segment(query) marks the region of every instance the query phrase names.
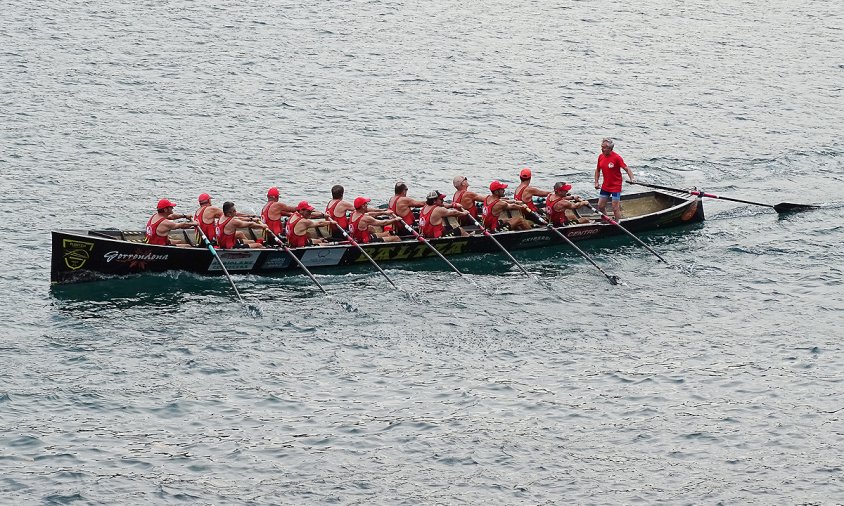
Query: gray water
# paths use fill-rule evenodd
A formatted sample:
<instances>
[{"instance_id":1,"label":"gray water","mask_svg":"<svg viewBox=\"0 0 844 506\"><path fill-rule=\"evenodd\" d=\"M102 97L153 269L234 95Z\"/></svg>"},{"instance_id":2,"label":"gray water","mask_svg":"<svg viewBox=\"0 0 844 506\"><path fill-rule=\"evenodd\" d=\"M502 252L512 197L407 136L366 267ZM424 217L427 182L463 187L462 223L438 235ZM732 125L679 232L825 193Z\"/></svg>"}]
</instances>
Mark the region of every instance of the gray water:
<instances>
[{"instance_id":1,"label":"gray water","mask_svg":"<svg viewBox=\"0 0 844 506\"><path fill-rule=\"evenodd\" d=\"M512 504L619 503L844 503L842 309L844 125L844 13L836 1L695 2L624 5L614 2L240 2L36 3L5 0L0 25L0 164L2 226L0 374L0 503ZM268 186L280 186L283 201L326 204L332 184L344 183L348 193L385 201L400 178L418 198L435 188L450 194L453 175L465 174L477 191L496 178L514 184L520 167L531 166L540 187L565 178L587 197L601 138L609 135L640 180L758 201L821 204L820 210L779 216L768 208L707 200L705 224L642 236L672 264L669 268L625 237L587 245L586 252L624 284L613 287L589 264L565 247L516 255L540 281L526 278L501 255L472 256L455 262L480 288L470 286L437 261L388 267L400 291L372 271L317 276L331 295L325 298L307 277L234 276L239 289L258 312L243 310L225 280L174 273L63 287L49 287L49 230L59 228L141 228L159 197L168 197L189 213L199 192L258 210Z\"/></svg>"}]
</instances>

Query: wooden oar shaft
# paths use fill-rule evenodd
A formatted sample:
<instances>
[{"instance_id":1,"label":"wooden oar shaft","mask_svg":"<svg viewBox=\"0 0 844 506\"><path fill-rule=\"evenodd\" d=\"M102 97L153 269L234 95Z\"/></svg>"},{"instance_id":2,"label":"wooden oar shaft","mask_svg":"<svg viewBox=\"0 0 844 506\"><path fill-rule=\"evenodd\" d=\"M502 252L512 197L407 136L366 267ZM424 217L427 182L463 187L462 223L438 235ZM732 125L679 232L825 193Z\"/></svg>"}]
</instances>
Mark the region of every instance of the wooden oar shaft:
<instances>
[{"instance_id":1,"label":"wooden oar shaft","mask_svg":"<svg viewBox=\"0 0 844 506\"><path fill-rule=\"evenodd\" d=\"M462 277L465 275L461 272L436 248L423 236L417 232L408 224L401 219L401 222L407 230L411 232L418 240L422 242L438 255L443 261L449 265L452 270L453 270Z\"/></svg>"},{"instance_id":2,"label":"wooden oar shaft","mask_svg":"<svg viewBox=\"0 0 844 506\"><path fill-rule=\"evenodd\" d=\"M526 276L530 277L529 273L491 233L484 227L481 224L475 217L470 214L468 215L475 224L483 233L487 237L493 241L510 259Z\"/></svg>"},{"instance_id":3,"label":"wooden oar shaft","mask_svg":"<svg viewBox=\"0 0 844 506\"><path fill-rule=\"evenodd\" d=\"M310 271L298 257L292 251L292 250L283 243L280 237L277 236L273 231L268 228L267 230L274 238L277 243L298 265L310 278L319 288L324 294L328 294L324 288L316 279Z\"/></svg>"},{"instance_id":4,"label":"wooden oar shaft","mask_svg":"<svg viewBox=\"0 0 844 506\"><path fill-rule=\"evenodd\" d=\"M559 236L570 246L574 249L584 258L600 271L608 280L611 284L615 285L619 282L617 276L612 276L608 274L588 255L581 249L570 239L552 225L543 219L538 214L534 213L540 222L546 225L546 227L553 231Z\"/></svg>"},{"instance_id":5,"label":"wooden oar shaft","mask_svg":"<svg viewBox=\"0 0 844 506\"><path fill-rule=\"evenodd\" d=\"M723 200L731 201L748 204L773 208L776 206L769 204L756 202L740 199L720 196L713 194L692 190L688 190L669 187L648 183L637 182L635 184L653 188L671 191L684 192L693 195Z\"/></svg>"},{"instance_id":6,"label":"wooden oar shaft","mask_svg":"<svg viewBox=\"0 0 844 506\"><path fill-rule=\"evenodd\" d=\"M213 246L201 227L197 225L195 227L202 237L206 246L219 264L235 292L239 300L242 304L246 304L242 297L231 276L215 248Z\"/></svg>"},{"instance_id":7,"label":"wooden oar shaft","mask_svg":"<svg viewBox=\"0 0 844 506\"><path fill-rule=\"evenodd\" d=\"M334 220L326 213L326 220L337 226L337 227L345 238L360 251L394 288L398 288L388 275L383 270L365 250Z\"/></svg>"},{"instance_id":8,"label":"wooden oar shaft","mask_svg":"<svg viewBox=\"0 0 844 506\"><path fill-rule=\"evenodd\" d=\"M605 213L596 211L593 206L588 203L587 206L594 212L600 214L603 220L617 227L630 237L657 257L661 261L667 265L669 264L662 256L650 247L635 235L617 222L611 218Z\"/></svg>"}]
</instances>

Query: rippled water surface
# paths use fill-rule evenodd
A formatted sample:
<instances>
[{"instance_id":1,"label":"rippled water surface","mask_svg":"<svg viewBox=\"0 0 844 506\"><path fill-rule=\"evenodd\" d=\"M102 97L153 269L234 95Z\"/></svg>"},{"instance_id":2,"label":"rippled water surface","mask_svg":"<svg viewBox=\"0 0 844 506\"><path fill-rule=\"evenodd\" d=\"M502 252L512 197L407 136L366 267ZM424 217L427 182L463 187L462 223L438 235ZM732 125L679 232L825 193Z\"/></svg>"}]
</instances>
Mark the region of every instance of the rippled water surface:
<instances>
[{"instance_id":1,"label":"rippled water surface","mask_svg":"<svg viewBox=\"0 0 844 506\"><path fill-rule=\"evenodd\" d=\"M0 169L3 248L0 359L0 486L4 503L179 503L503 504L592 503L844 503L844 358L842 354L844 231L844 111L844 15L838 2L563 2L223 2L7 2L0 23ZM348 193L385 201L400 178L418 198L435 188L450 194L452 176L465 173L476 190L496 178L514 184L519 167L531 166L541 187L566 178L589 197L598 144L609 135L641 181L703 188L709 192L767 203L803 202L823 205L816 211L779 216L768 208L708 200L705 224L642 236L673 264L668 268L625 237L587 245L586 252L624 284L613 287L592 266L565 248L516 254L539 280L524 277L501 255L456 259L476 288L434 261L387 268L399 291L373 271L318 276L329 298L303 277L234 276L253 312L238 305L225 279L172 274L58 287L49 286L50 228L142 227L156 199L168 196L188 212L200 192L256 210L267 187L280 186L284 201L325 205L332 184L344 183Z\"/></svg>"}]
</instances>

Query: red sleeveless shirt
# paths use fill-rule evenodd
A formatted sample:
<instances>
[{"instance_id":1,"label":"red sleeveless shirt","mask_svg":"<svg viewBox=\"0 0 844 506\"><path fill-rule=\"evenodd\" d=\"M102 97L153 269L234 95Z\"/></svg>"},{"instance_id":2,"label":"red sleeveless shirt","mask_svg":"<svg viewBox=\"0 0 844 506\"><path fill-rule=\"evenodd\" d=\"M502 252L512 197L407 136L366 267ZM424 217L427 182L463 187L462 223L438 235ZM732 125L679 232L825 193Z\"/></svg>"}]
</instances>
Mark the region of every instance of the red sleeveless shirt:
<instances>
[{"instance_id":1,"label":"red sleeveless shirt","mask_svg":"<svg viewBox=\"0 0 844 506\"><path fill-rule=\"evenodd\" d=\"M563 200L565 197L561 197L554 199L555 195L549 195L546 199L546 211L549 216L549 220L552 225L557 226L562 226L566 222L565 209L558 211L554 209L555 204Z\"/></svg>"},{"instance_id":2,"label":"red sleeveless shirt","mask_svg":"<svg viewBox=\"0 0 844 506\"><path fill-rule=\"evenodd\" d=\"M390 200L388 205L388 209L396 213L396 216L398 216L397 210L397 200L402 197L398 195L394 195ZM414 216L412 210L408 210L408 214L404 216L399 216L405 223L412 227L414 223ZM402 230L397 228L400 232Z\"/></svg>"},{"instance_id":3,"label":"red sleeveless shirt","mask_svg":"<svg viewBox=\"0 0 844 506\"><path fill-rule=\"evenodd\" d=\"M444 230L444 225L442 222L438 225L432 225L430 222L432 213L436 208L436 206L428 206L426 205L420 212L419 222L421 234L427 238L437 238L442 237Z\"/></svg>"},{"instance_id":4,"label":"red sleeveless shirt","mask_svg":"<svg viewBox=\"0 0 844 506\"><path fill-rule=\"evenodd\" d=\"M171 244L167 236L159 236L157 233L157 229L160 224L168 218L162 218L153 224L152 221L157 215L153 215L148 221L145 231L145 240L147 244L158 245L169 245Z\"/></svg>"},{"instance_id":5,"label":"red sleeveless shirt","mask_svg":"<svg viewBox=\"0 0 844 506\"><path fill-rule=\"evenodd\" d=\"M287 238L290 247L293 248L303 247L308 245L308 234L297 235L295 232L295 225L304 218L297 213L288 220L286 227Z\"/></svg>"},{"instance_id":6,"label":"red sleeveless shirt","mask_svg":"<svg viewBox=\"0 0 844 506\"><path fill-rule=\"evenodd\" d=\"M516 190L514 195L514 199L522 202L526 204L530 210L535 212L539 210L534 203L532 198L525 202L522 198L522 194L524 190L529 186L527 185Z\"/></svg>"},{"instance_id":7,"label":"red sleeveless shirt","mask_svg":"<svg viewBox=\"0 0 844 506\"><path fill-rule=\"evenodd\" d=\"M207 224L203 222L202 218L204 213L209 206L202 206L195 212L194 221L198 223L199 230L202 230L209 241L213 241L216 237L216 226L214 222ZM197 231L197 243L202 243L202 236Z\"/></svg>"},{"instance_id":8,"label":"red sleeveless shirt","mask_svg":"<svg viewBox=\"0 0 844 506\"><path fill-rule=\"evenodd\" d=\"M367 243L371 241L371 237L368 226L367 226L362 229L359 228L360 222L364 215L364 213L359 213L358 217L354 219L354 214L358 214L354 212L348 228L352 238L357 242L362 243Z\"/></svg>"},{"instance_id":9,"label":"red sleeveless shirt","mask_svg":"<svg viewBox=\"0 0 844 506\"><path fill-rule=\"evenodd\" d=\"M483 222L483 226L490 231L493 232L498 228L498 216L493 214L492 210L494 205L501 199L493 195L490 195L485 198L482 210ZM490 204L490 198L494 199Z\"/></svg>"},{"instance_id":10,"label":"red sleeveless shirt","mask_svg":"<svg viewBox=\"0 0 844 506\"><path fill-rule=\"evenodd\" d=\"M345 213L341 216L335 216L334 211L337 206L342 200L338 199L332 201L326 208L326 213L332 220L336 222L339 227L345 230L349 228L349 222L348 218ZM332 225L332 231L337 227Z\"/></svg>"},{"instance_id":11,"label":"red sleeveless shirt","mask_svg":"<svg viewBox=\"0 0 844 506\"><path fill-rule=\"evenodd\" d=\"M224 222L222 219L218 221L216 228L216 234L217 244L220 249L230 249L234 248L236 240L236 230L230 234L225 234L225 227L234 217L225 218Z\"/></svg>"}]
</instances>

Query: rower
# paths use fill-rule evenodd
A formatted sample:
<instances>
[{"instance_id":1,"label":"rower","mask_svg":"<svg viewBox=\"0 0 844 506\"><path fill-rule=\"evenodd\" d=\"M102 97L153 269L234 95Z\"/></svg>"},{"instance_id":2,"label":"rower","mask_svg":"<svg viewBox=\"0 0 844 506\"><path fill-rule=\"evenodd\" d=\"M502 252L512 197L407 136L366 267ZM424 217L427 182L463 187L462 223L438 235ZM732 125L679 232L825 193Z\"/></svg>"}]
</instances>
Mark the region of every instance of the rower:
<instances>
[{"instance_id":1,"label":"rower","mask_svg":"<svg viewBox=\"0 0 844 506\"><path fill-rule=\"evenodd\" d=\"M223 211L219 208L211 205L211 196L207 193L203 193L199 195L198 200L200 207L194 212L194 220L198 225L199 230L196 233L196 244L202 244L202 232L212 244L216 244L216 227L217 219L223 216Z\"/></svg>"},{"instance_id":2,"label":"rower","mask_svg":"<svg viewBox=\"0 0 844 506\"><path fill-rule=\"evenodd\" d=\"M588 201L579 199L579 196L570 196L569 191L573 187L569 183L562 181L554 184L554 194L547 197L546 202L546 211L549 217L551 224L557 227L572 224L581 224L590 223L590 219L580 216L576 210L589 205Z\"/></svg>"},{"instance_id":3,"label":"rower","mask_svg":"<svg viewBox=\"0 0 844 506\"><path fill-rule=\"evenodd\" d=\"M326 215L337 224L331 226L332 239L343 239L343 230L348 230L349 221L348 217L348 213L353 212L355 208L351 202L343 200L344 192L344 187L338 184L331 187L332 198L327 205L325 211Z\"/></svg>"},{"instance_id":4,"label":"rower","mask_svg":"<svg viewBox=\"0 0 844 506\"><path fill-rule=\"evenodd\" d=\"M267 192L267 204L265 204L261 212L261 217L264 223L268 224L268 228L272 233L265 233L264 240L264 244L268 245L275 245L275 236L282 236L282 228L281 217L290 215L296 212L296 208L278 201L280 193L278 187L270 187Z\"/></svg>"},{"instance_id":5,"label":"rower","mask_svg":"<svg viewBox=\"0 0 844 506\"><path fill-rule=\"evenodd\" d=\"M173 211L176 204L166 199L160 199L157 205L157 212L150 217L145 228L145 243L153 245L191 247L191 245L176 239L171 240L169 237L169 232L176 229L189 229L197 225L193 221L178 223L171 221L177 219L189 219L190 215L178 214L174 214Z\"/></svg>"},{"instance_id":6,"label":"rower","mask_svg":"<svg viewBox=\"0 0 844 506\"><path fill-rule=\"evenodd\" d=\"M325 239L319 238L315 238L311 239L306 230L317 228L323 226L330 226L332 222L326 221L312 221L311 218L315 209L306 201L300 201L296 208L296 211L290 218L286 225L286 231L289 247L294 248L322 244L326 243Z\"/></svg>"},{"instance_id":7,"label":"rower","mask_svg":"<svg viewBox=\"0 0 844 506\"><path fill-rule=\"evenodd\" d=\"M532 211L536 213L540 212L533 200L534 197L546 197L551 194L551 192L534 187L530 185L532 177L532 173L530 168L525 167L521 170L519 175L520 183L515 190L514 197L515 200L522 202Z\"/></svg>"},{"instance_id":8,"label":"rower","mask_svg":"<svg viewBox=\"0 0 844 506\"><path fill-rule=\"evenodd\" d=\"M427 196L426 205L421 209L419 219L420 232L424 238L437 238L445 236L445 228L444 219L451 216L463 218L468 217L469 212L465 210L455 208L449 209L444 206L445 195L436 190L432 190ZM459 226L449 230L448 235L461 235L465 236L470 235Z\"/></svg>"},{"instance_id":9,"label":"rower","mask_svg":"<svg viewBox=\"0 0 844 506\"><path fill-rule=\"evenodd\" d=\"M199 195L198 200L200 207L194 212L194 220L202 230L207 238L215 245L216 240L216 224L219 218L224 216L223 210L211 204L211 196L207 193L203 193ZM257 216L245 213L237 212L236 216L242 218L257 218ZM196 243L201 245L202 241L201 234L197 231Z\"/></svg>"},{"instance_id":10,"label":"rower","mask_svg":"<svg viewBox=\"0 0 844 506\"><path fill-rule=\"evenodd\" d=\"M468 225L473 223L472 218L478 219L478 208L475 202L483 203L484 197L477 193L468 190L468 180L466 176L458 175L453 180L453 185L457 190L454 195L452 201L455 204L460 204L463 208L467 210L470 216L461 216L460 221L461 225Z\"/></svg>"},{"instance_id":11,"label":"rower","mask_svg":"<svg viewBox=\"0 0 844 506\"><path fill-rule=\"evenodd\" d=\"M262 248L263 245L255 241L248 239L243 232L237 229L244 228L262 229L265 230L269 227L255 218L245 220L239 218L233 202L228 201L223 204L223 216L218 221L216 228L216 236L219 249L250 248Z\"/></svg>"},{"instance_id":12,"label":"rower","mask_svg":"<svg viewBox=\"0 0 844 506\"><path fill-rule=\"evenodd\" d=\"M397 217L401 218L404 222L412 227L415 222L415 218L411 208L413 207L420 208L425 205L425 202L417 200L407 196L408 188L406 184L402 182L397 182L394 191L394 196L389 200L388 209L394 212ZM402 225L393 230L398 235L411 235Z\"/></svg>"},{"instance_id":13,"label":"rower","mask_svg":"<svg viewBox=\"0 0 844 506\"><path fill-rule=\"evenodd\" d=\"M504 200L505 189L509 186L496 180L489 185L491 195L485 197L482 211L483 221L483 225L489 232L494 232L506 226L513 230L527 230L532 227L525 218L521 216L516 216L509 218L500 218L501 213L507 210L519 210L523 212L529 211L529 209L524 203Z\"/></svg>"},{"instance_id":14,"label":"rower","mask_svg":"<svg viewBox=\"0 0 844 506\"><path fill-rule=\"evenodd\" d=\"M395 227L404 227L398 223L404 220L398 217L378 220L372 215L383 214L391 214L395 216L394 212L390 210L386 211L369 211L368 203L372 200L364 197L360 196L354 200L354 211L351 216L349 222L349 232L352 238L357 242L363 244L377 242L394 242L402 240L398 235L390 235L389 231L376 232L371 230L370 227L385 227L391 225Z\"/></svg>"}]
</instances>

